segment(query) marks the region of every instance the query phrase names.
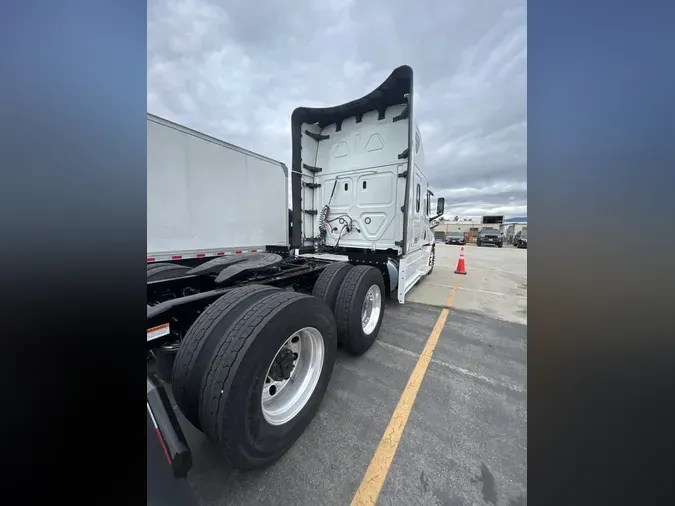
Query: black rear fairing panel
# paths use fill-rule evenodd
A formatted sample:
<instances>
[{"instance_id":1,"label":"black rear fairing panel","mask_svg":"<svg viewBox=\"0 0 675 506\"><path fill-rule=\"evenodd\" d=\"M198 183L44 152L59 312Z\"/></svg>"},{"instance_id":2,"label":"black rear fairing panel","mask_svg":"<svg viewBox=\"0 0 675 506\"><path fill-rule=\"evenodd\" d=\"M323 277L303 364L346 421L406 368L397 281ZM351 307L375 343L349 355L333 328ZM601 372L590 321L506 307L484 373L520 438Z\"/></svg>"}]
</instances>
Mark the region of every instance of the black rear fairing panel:
<instances>
[{"instance_id":1,"label":"black rear fairing panel","mask_svg":"<svg viewBox=\"0 0 675 506\"><path fill-rule=\"evenodd\" d=\"M318 124L321 128L334 123L338 123L347 118L360 116L371 111L382 111L388 107L408 103L408 117L412 119L413 77L413 69L405 64L395 69L384 82L374 90L363 97L344 104L325 108L314 108L302 107L296 108L292 114L292 164L291 177L292 199L292 247L297 248L302 247L302 204L301 200L302 170L302 157L301 148L302 124ZM413 121L409 121L408 148L412 145L412 141L414 128ZM407 220L404 220L404 244L406 244L407 230ZM410 165L412 157L408 156L408 176L412 173ZM406 197L409 193L409 176L406 180Z\"/></svg>"}]
</instances>

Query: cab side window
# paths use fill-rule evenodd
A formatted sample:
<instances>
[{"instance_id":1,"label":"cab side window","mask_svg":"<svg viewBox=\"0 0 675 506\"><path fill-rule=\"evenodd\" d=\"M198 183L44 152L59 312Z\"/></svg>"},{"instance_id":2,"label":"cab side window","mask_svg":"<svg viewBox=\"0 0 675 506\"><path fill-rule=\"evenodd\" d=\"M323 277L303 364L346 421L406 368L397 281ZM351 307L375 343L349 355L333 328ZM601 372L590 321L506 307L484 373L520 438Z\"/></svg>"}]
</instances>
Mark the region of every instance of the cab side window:
<instances>
[{"instance_id":1,"label":"cab side window","mask_svg":"<svg viewBox=\"0 0 675 506\"><path fill-rule=\"evenodd\" d=\"M421 187L419 183L418 183L416 187L416 213L420 213L421 199Z\"/></svg>"}]
</instances>

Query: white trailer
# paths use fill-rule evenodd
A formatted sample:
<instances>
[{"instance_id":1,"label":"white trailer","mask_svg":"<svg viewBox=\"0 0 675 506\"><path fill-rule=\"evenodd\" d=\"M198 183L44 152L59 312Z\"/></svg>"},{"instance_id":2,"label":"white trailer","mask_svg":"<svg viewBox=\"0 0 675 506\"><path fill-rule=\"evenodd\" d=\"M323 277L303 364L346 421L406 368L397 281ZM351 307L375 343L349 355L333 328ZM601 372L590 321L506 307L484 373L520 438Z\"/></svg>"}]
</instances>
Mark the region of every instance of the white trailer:
<instances>
[{"instance_id":1,"label":"white trailer","mask_svg":"<svg viewBox=\"0 0 675 506\"><path fill-rule=\"evenodd\" d=\"M287 169L284 164L153 115L147 114L147 263L184 259L205 258L237 253L263 251L267 245L288 246Z\"/></svg>"},{"instance_id":2,"label":"white trailer","mask_svg":"<svg viewBox=\"0 0 675 506\"><path fill-rule=\"evenodd\" d=\"M413 120L413 73L409 66L398 67L376 90L353 102L330 108L297 108L292 115L291 224L286 204L288 173L283 164L148 115L148 228L147 339L149 355L148 414L176 476L186 476L192 457L159 378L171 383L176 405L190 422L218 445L235 468L247 469L265 466L277 460L300 436L318 410L332 372L338 343L349 353L360 356L370 348L379 333L388 295L402 303L411 287L433 269L435 246L431 223L443 213L444 199L440 198L432 217L420 134Z\"/></svg>"}]
</instances>

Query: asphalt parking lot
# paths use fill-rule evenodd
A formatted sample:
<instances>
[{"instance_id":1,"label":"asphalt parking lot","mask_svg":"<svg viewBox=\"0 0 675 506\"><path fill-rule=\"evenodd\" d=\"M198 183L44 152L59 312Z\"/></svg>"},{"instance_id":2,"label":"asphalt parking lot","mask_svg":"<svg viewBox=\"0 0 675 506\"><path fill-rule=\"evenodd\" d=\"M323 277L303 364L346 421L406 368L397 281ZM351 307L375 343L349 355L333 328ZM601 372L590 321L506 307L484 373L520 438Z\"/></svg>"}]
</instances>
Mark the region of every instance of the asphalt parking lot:
<instances>
[{"instance_id":1,"label":"asphalt parking lot","mask_svg":"<svg viewBox=\"0 0 675 506\"><path fill-rule=\"evenodd\" d=\"M391 463L378 478L385 478L377 500L377 505L526 505L527 485L526 391L527 250L466 246L467 276L454 275L460 247L438 244L435 271L410 291L404 306L389 301L377 343L362 357L354 358L340 352L329 387L319 412L303 436L279 462L265 470L243 473L226 468L217 450L182 417L181 421L194 455L194 466L187 479L201 505L344 505L352 503L400 400L401 396L444 307L449 308L435 347Z\"/></svg>"}]
</instances>

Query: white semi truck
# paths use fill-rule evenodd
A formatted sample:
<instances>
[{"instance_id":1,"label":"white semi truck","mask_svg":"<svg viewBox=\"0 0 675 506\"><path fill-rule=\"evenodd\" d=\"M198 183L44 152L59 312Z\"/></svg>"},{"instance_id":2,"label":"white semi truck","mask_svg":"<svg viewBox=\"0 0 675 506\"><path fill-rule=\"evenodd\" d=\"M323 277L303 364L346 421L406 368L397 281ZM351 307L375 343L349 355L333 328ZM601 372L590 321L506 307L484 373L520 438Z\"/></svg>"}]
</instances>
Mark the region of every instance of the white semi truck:
<instances>
[{"instance_id":1,"label":"white semi truck","mask_svg":"<svg viewBox=\"0 0 675 506\"><path fill-rule=\"evenodd\" d=\"M367 352L380 330L387 296L404 303L407 291L434 268L435 242L430 223L443 213L444 199L438 198L437 209L432 213L420 134L413 117L413 69L402 65L371 93L357 100L331 108L297 108L292 115L292 163L290 171L281 163L148 114L147 341L148 349L147 414L175 476L186 476L192 456L162 384L170 383L175 402L187 420L221 448L231 465L242 470L265 466L275 461L296 441L317 412L331 376L338 345L355 356ZM288 183L291 187L292 211L287 208Z\"/></svg>"}]
</instances>

